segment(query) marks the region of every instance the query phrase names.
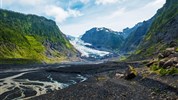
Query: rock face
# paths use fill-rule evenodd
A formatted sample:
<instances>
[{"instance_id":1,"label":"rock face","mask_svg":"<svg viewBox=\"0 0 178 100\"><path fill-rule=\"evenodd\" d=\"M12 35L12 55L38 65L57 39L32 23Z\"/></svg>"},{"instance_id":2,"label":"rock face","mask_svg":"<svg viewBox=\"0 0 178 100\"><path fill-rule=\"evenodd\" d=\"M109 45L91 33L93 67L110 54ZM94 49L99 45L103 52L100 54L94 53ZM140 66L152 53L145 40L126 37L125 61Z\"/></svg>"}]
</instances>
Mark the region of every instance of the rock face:
<instances>
[{"instance_id":1,"label":"rock face","mask_svg":"<svg viewBox=\"0 0 178 100\"><path fill-rule=\"evenodd\" d=\"M92 47L93 45L95 49L110 51L117 50L115 51L119 50L124 40L124 37L117 32L111 30L106 28L92 28L92 29L87 31L81 38L83 41L88 43L92 44Z\"/></svg>"},{"instance_id":2,"label":"rock face","mask_svg":"<svg viewBox=\"0 0 178 100\"><path fill-rule=\"evenodd\" d=\"M0 60L6 60L11 59L9 60L18 59L22 59L31 60L37 62L49 62L54 61L58 62L69 57L76 56L77 52L69 42L66 38L66 37L59 29L55 22L51 20L41 17L34 15L26 15L19 13L14 12L0 9Z\"/></svg>"}]
</instances>

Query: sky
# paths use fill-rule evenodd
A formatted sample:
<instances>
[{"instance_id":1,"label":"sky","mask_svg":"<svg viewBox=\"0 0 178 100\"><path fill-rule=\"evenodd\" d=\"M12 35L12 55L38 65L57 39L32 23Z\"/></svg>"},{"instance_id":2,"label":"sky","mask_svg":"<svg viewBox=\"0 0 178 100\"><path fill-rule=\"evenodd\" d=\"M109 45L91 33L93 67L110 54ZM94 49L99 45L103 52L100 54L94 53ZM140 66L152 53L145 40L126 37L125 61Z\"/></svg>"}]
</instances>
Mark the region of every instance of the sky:
<instances>
[{"instance_id":1,"label":"sky","mask_svg":"<svg viewBox=\"0 0 178 100\"><path fill-rule=\"evenodd\" d=\"M115 31L121 31L125 28L128 27L132 27L139 22L150 19L155 14L157 10L163 6L166 1L167 0L1 0L1 8L27 14L35 14L40 16L44 16L49 19L51 19L55 21L62 32L67 35L78 36L82 35L83 34L88 30L94 27L105 27L111 29Z\"/></svg>"}]
</instances>

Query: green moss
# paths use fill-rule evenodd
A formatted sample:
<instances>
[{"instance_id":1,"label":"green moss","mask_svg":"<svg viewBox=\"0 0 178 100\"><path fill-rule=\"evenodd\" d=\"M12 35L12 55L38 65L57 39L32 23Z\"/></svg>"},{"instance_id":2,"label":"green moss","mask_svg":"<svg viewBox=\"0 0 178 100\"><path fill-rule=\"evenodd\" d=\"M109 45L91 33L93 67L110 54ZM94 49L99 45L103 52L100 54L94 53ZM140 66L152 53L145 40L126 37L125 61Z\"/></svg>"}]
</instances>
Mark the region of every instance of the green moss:
<instances>
[{"instance_id":1,"label":"green moss","mask_svg":"<svg viewBox=\"0 0 178 100\"><path fill-rule=\"evenodd\" d=\"M178 48L176 48L176 52L178 52Z\"/></svg>"},{"instance_id":2,"label":"green moss","mask_svg":"<svg viewBox=\"0 0 178 100\"><path fill-rule=\"evenodd\" d=\"M161 68L159 71L159 73L161 76L168 75L178 74L178 69L177 68L165 69Z\"/></svg>"},{"instance_id":3,"label":"green moss","mask_svg":"<svg viewBox=\"0 0 178 100\"><path fill-rule=\"evenodd\" d=\"M162 76L167 75L169 75L178 74L178 69L173 67L169 69L165 69L160 67L156 64L155 64L151 66L150 69L151 71L155 72L160 75Z\"/></svg>"},{"instance_id":4,"label":"green moss","mask_svg":"<svg viewBox=\"0 0 178 100\"><path fill-rule=\"evenodd\" d=\"M160 69L158 65L155 64L151 66L150 69L152 71L156 71Z\"/></svg>"}]
</instances>

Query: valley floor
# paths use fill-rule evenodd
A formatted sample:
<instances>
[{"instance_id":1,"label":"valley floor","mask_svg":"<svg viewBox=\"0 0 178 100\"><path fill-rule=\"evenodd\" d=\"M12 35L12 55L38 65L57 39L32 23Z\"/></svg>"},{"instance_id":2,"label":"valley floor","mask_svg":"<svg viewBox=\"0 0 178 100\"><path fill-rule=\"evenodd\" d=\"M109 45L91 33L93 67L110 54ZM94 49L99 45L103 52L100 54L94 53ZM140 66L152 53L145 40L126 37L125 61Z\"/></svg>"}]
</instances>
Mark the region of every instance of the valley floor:
<instances>
[{"instance_id":1,"label":"valley floor","mask_svg":"<svg viewBox=\"0 0 178 100\"><path fill-rule=\"evenodd\" d=\"M139 63L121 63L111 62L109 63L93 65L83 65L72 67L52 69L48 70L49 72L64 73L74 73L86 75L90 78L89 79L85 81L78 84L72 85L67 88L60 90L47 94L37 97L30 99L33 100L177 100L178 98L178 75L170 76L162 76L162 77L152 73L151 75L145 66L144 68L143 65ZM130 65L134 66L138 73L137 77L131 80L125 80L122 76L128 65Z\"/></svg>"}]
</instances>

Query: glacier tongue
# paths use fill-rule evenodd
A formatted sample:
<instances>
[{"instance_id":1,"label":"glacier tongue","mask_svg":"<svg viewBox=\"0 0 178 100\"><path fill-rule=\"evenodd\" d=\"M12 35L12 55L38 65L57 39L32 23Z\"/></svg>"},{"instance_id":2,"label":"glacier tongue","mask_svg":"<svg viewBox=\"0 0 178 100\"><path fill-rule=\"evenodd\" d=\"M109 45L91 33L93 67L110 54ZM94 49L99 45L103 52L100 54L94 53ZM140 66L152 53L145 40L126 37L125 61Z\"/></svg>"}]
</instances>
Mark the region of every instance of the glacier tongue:
<instances>
[{"instance_id":1,"label":"glacier tongue","mask_svg":"<svg viewBox=\"0 0 178 100\"><path fill-rule=\"evenodd\" d=\"M87 43L86 43L79 38L75 38L75 39L70 40L70 42L82 55L80 56L85 57L91 57L89 56L93 57L95 54L96 58L98 56L103 57L110 54L110 52L96 50L88 47L85 45L91 46L91 44Z\"/></svg>"}]
</instances>

